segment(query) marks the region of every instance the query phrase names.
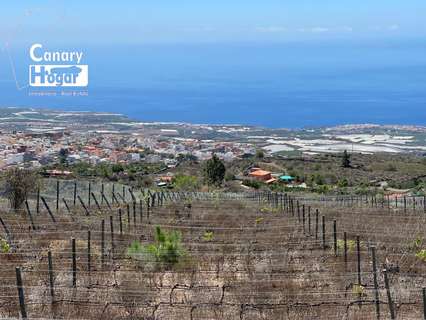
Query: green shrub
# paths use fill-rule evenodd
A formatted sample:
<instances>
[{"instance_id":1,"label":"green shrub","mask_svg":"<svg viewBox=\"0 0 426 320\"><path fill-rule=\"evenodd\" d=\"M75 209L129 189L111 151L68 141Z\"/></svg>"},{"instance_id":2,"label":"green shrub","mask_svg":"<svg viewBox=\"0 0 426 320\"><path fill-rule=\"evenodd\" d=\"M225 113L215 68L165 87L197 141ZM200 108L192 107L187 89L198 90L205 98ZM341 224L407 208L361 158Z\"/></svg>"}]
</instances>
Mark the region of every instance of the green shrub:
<instances>
[{"instance_id":1,"label":"green shrub","mask_svg":"<svg viewBox=\"0 0 426 320\"><path fill-rule=\"evenodd\" d=\"M197 177L188 175L178 174L173 178L172 183L175 189L180 190L190 191L194 191L198 189L199 185L199 182Z\"/></svg>"},{"instance_id":2,"label":"green shrub","mask_svg":"<svg viewBox=\"0 0 426 320\"><path fill-rule=\"evenodd\" d=\"M3 253L9 253L10 251L10 247L9 243L5 240L6 239L0 238L0 251Z\"/></svg>"},{"instance_id":3,"label":"green shrub","mask_svg":"<svg viewBox=\"0 0 426 320\"><path fill-rule=\"evenodd\" d=\"M347 179L345 178L341 178L338 182L338 187L343 188L348 187L349 185L349 183Z\"/></svg>"},{"instance_id":4,"label":"green shrub","mask_svg":"<svg viewBox=\"0 0 426 320\"><path fill-rule=\"evenodd\" d=\"M416 238L410 245L411 248L416 250L420 249L420 248L423 244L423 238L422 238L419 236L416 237Z\"/></svg>"},{"instance_id":5,"label":"green shrub","mask_svg":"<svg viewBox=\"0 0 426 320\"><path fill-rule=\"evenodd\" d=\"M278 208L268 207L265 206L265 207L260 208L260 212L265 213L278 213Z\"/></svg>"},{"instance_id":6,"label":"green shrub","mask_svg":"<svg viewBox=\"0 0 426 320\"><path fill-rule=\"evenodd\" d=\"M209 185L213 185L220 186L223 181L225 176L226 170L224 163L214 154L213 154L212 158L204 162L203 167L203 175L205 182Z\"/></svg>"},{"instance_id":7,"label":"green shrub","mask_svg":"<svg viewBox=\"0 0 426 320\"><path fill-rule=\"evenodd\" d=\"M244 185L255 189L259 189L260 188L262 184L258 181L254 180L245 180L241 183Z\"/></svg>"},{"instance_id":8,"label":"green shrub","mask_svg":"<svg viewBox=\"0 0 426 320\"><path fill-rule=\"evenodd\" d=\"M347 240L347 251L350 253L354 251L356 246L356 241L354 240ZM344 251L344 240L340 239L338 240L337 241L337 248L342 251Z\"/></svg>"},{"instance_id":9,"label":"green shrub","mask_svg":"<svg viewBox=\"0 0 426 320\"><path fill-rule=\"evenodd\" d=\"M180 262L186 255L186 251L183 249L181 241L181 236L180 232L174 231L167 232L162 230L160 226L156 226L155 241L154 243L147 245L142 245L139 241L134 241L128 249L127 254L130 258L155 264L158 266L165 265L168 267L172 267Z\"/></svg>"},{"instance_id":10,"label":"green shrub","mask_svg":"<svg viewBox=\"0 0 426 320\"><path fill-rule=\"evenodd\" d=\"M424 262L426 262L426 249L423 249L419 251L415 254L416 257Z\"/></svg>"},{"instance_id":11,"label":"green shrub","mask_svg":"<svg viewBox=\"0 0 426 320\"><path fill-rule=\"evenodd\" d=\"M203 235L203 240L207 242L208 242L212 241L214 237L214 233L211 231L205 231L205 233Z\"/></svg>"},{"instance_id":12,"label":"green shrub","mask_svg":"<svg viewBox=\"0 0 426 320\"><path fill-rule=\"evenodd\" d=\"M354 284L352 288L352 293L356 296L363 296L365 291L365 287L361 285L357 284Z\"/></svg>"}]
</instances>

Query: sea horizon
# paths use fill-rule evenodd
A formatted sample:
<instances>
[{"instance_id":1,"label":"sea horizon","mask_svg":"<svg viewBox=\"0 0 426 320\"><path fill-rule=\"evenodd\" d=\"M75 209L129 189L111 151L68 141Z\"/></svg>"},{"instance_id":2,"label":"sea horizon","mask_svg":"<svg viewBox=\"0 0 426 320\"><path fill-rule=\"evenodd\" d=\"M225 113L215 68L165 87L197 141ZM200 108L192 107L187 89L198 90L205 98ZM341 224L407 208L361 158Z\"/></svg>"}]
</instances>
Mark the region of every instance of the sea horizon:
<instances>
[{"instance_id":1,"label":"sea horizon","mask_svg":"<svg viewBox=\"0 0 426 320\"><path fill-rule=\"evenodd\" d=\"M426 47L419 39L410 40L404 39L360 40L352 41L339 39L325 42L316 41L304 42L292 41L281 43L232 43L158 44L111 46L82 46L85 62L89 65L90 77L87 97L39 97L29 96L28 89L17 90L5 51L0 52L0 106L13 106L96 112L119 112L133 119L144 122L174 122L198 124L250 125L271 128L302 128L371 123L377 124L426 125L426 112L422 112L426 104L426 58L424 54ZM10 49L19 83L26 84L28 63L27 50L29 46L19 45Z\"/></svg>"}]
</instances>

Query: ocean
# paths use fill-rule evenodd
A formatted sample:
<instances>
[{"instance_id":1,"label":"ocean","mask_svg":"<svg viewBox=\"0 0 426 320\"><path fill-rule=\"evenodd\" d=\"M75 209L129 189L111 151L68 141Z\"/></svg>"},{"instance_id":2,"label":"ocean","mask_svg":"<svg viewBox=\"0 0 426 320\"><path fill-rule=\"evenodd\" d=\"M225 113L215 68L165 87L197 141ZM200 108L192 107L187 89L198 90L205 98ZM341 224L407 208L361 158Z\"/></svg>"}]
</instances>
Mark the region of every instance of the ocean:
<instances>
[{"instance_id":1,"label":"ocean","mask_svg":"<svg viewBox=\"0 0 426 320\"><path fill-rule=\"evenodd\" d=\"M351 123L401 124L426 125L426 43L416 39L406 39L370 40L346 40L276 43L232 43L127 45L105 46L76 45L70 48L84 51L82 63L89 65L89 95L85 97L39 97L29 96L28 89L17 90L6 50L0 51L0 106L14 106L37 107L122 113L130 117L144 121L163 121L220 124L240 124L294 128L326 126ZM18 81L26 85L28 76L28 47L10 47Z\"/></svg>"}]
</instances>

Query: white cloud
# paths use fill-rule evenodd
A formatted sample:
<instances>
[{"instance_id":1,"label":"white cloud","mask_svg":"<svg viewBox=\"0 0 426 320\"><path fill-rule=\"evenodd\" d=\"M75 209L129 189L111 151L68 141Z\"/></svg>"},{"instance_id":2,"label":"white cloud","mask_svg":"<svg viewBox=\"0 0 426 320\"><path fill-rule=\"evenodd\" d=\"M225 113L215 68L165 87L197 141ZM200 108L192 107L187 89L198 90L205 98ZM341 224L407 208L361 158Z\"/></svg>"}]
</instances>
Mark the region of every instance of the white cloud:
<instances>
[{"instance_id":1,"label":"white cloud","mask_svg":"<svg viewBox=\"0 0 426 320\"><path fill-rule=\"evenodd\" d=\"M321 27L313 27L311 28L299 28L298 30L299 32L303 32L320 33L324 33L330 31L330 29L329 28Z\"/></svg>"},{"instance_id":2,"label":"white cloud","mask_svg":"<svg viewBox=\"0 0 426 320\"><path fill-rule=\"evenodd\" d=\"M396 31L400 29L400 26L396 24L390 26L389 25L388 30L392 31Z\"/></svg>"},{"instance_id":3,"label":"white cloud","mask_svg":"<svg viewBox=\"0 0 426 320\"><path fill-rule=\"evenodd\" d=\"M260 27L256 28L256 31L260 32L271 33L276 33L283 32L287 31L287 28L279 26L269 26L267 27Z\"/></svg>"}]
</instances>

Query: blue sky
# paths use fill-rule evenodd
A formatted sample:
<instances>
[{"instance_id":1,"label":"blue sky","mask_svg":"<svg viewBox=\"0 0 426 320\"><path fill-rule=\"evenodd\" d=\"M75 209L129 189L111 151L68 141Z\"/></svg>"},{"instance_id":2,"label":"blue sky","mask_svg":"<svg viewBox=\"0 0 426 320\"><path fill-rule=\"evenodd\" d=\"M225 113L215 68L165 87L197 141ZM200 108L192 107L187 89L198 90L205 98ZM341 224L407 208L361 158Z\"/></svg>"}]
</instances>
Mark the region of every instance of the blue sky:
<instances>
[{"instance_id":1,"label":"blue sky","mask_svg":"<svg viewBox=\"0 0 426 320\"><path fill-rule=\"evenodd\" d=\"M124 0L120 1L54 0L28 0L10 1L0 3L0 40L18 43L32 42L37 40L64 43L92 43L105 44L128 43L137 44L155 42L195 42L274 41L346 38L419 37L426 37L426 0L377 0L373 1L335 0L217 0L211 1L189 0L134 1Z\"/></svg>"}]
</instances>

